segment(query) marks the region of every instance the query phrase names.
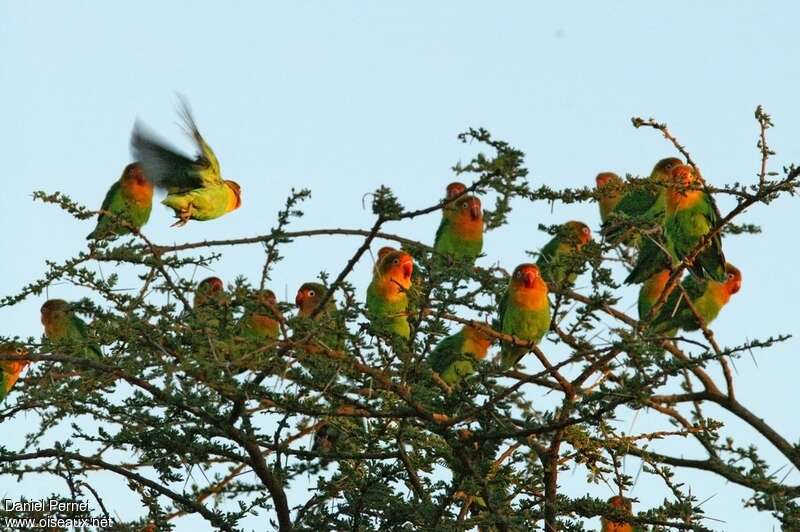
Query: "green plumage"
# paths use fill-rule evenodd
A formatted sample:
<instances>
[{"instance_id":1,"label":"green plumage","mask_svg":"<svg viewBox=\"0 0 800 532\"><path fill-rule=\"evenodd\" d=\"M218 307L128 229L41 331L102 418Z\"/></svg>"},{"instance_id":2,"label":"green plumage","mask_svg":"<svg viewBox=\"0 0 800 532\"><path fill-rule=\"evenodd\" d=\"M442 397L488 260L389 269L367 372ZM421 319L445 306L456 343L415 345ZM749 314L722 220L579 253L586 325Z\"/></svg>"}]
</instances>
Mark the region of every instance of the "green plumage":
<instances>
[{"instance_id":1,"label":"green plumage","mask_svg":"<svg viewBox=\"0 0 800 532\"><path fill-rule=\"evenodd\" d=\"M108 215L104 212L100 213L96 227L87 237L87 239L101 239L124 235L130 233L132 229L119 222L123 220L138 230L149 220L152 208L152 184L141 174L141 170L135 163L127 166L122 177L113 184L108 191L101 206L101 210L111 213L114 217ZM141 184L136 185L134 178L128 174L135 171Z\"/></svg>"},{"instance_id":2,"label":"green plumage","mask_svg":"<svg viewBox=\"0 0 800 532\"><path fill-rule=\"evenodd\" d=\"M541 249L536 263L541 273L542 279L557 286L568 286L573 285L586 260L577 253L582 245L590 239L590 232L588 226L579 222L568 222L562 226L558 233Z\"/></svg>"},{"instance_id":3,"label":"green plumage","mask_svg":"<svg viewBox=\"0 0 800 532\"><path fill-rule=\"evenodd\" d=\"M717 214L710 196L704 192L700 192L700 199L687 207L679 207L673 211L668 211L664 223L666 246L675 263L679 263L691 253L701 240L718 222ZM721 282L725 280L725 259L719 234L717 234L690 265L689 270L698 277L712 279Z\"/></svg>"},{"instance_id":4,"label":"green plumage","mask_svg":"<svg viewBox=\"0 0 800 532\"><path fill-rule=\"evenodd\" d=\"M456 221L443 217L436 233L434 248L437 252L447 255L453 256L456 260L465 259L474 261L481 253L483 246L483 239L482 235L476 239L469 239L461 237L455 230Z\"/></svg>"},{"instance_id":5,"label":"green plumage","mask_svg":"<svg viewBox=\"0 0 800 532\"><path fill-rule=\"evenodd\" d=\"M698 278L690 275L683 280L682 285L696 311L706 326L714 321L732 293L738 292L738 285L732 291L727 284L723 284L716 281ZM686 302L684 294L681 290L674 290L670 295L651 325L655 331L661 333L672 330L680 329L686 331L694 331L700 329L700 323ZM726 282L740 282L741 277L737 268L728 265L726 271Z\"/></svg>"},{"instance_id":6,"label":"green plumage","mask_svg":"<svg viewBox=\"0 0 800 532\"><path fill-rule=\"evenodd\" d=\"M518 339L538 344L549 329L551 321L551 311L547 291L547 286L539 276L538 268L531 264L524 264L516 267L509 285L498 304L498 319L502 333L512 336ZM501 355L501 362L503 367L508 368L513 367L527 351L525 347L507 344L503 344Z\"/></svg>"},{"instance_id":7,"label":"green plumage","mask_svg":"<svg viewBox=\"0 0 800 532\"><path fill-rule=\"evenodd\" d=\"M467 325L457 333L442 340L431 353L429 362L433 370L437 372L442 380L452 388L474 372L474 364L476 360L484 357L489 344L488 338L483 346L480 342L470 341L467 332Z\"/></svg>"},{"instance_id":8,"label":"green plumage","mask_svg":"<svg viewBox=\"0 0 800 532\"><path fill-rule=\"evenodd\" d=\"M379 330L395 334L403 338L409 338L410 334L410 327L407 317L408 299L405 294L395 300L391 301L382 296L374 280L367 289L366 306L368 315L372 323Z\"/></svg>"},{"instance_id":9,"label":"green plumage","mask_svg":"<svg viewBox=\"0 0 800 532\"><path fill-rule=\"evenodd\" d=\"M46 337L52 342L62 342L67 341L75 344L78 349L76 353L68 353L91 358L101 359L102 355L100 348L96 343L89 340L88 328L85 322L74 314L72 305L62 300L50 300L42 306L42 322L44 326Z\"/></svg>"},{"instance_id":10,"label":"green plumage","mask_svg":"<svg viewBox=\"0 0 800 532\"><path fill-rule=\"evenodd\" d=\"M657 234L651 235L642 235L642 241L635 265L625 280L625 284L639 284L645 282L658 272L670 267L672 262L668 251L661 235Z\"/></svg>"}]
</instances>

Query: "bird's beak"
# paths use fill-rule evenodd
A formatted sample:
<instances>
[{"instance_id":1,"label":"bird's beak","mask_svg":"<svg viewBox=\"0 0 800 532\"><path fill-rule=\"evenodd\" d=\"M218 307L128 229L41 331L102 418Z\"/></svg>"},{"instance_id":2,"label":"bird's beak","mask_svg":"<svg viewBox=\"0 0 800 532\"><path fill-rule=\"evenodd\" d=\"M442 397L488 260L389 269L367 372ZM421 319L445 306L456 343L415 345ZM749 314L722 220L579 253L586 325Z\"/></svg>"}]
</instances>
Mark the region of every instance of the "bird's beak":
<instances>
[{"instance_id":1,"label":"bird's beak","mask_svg":"<svg viewBox=\"0 0 800 532\"><path fill-rule=\"evenodd\" d=\"M523 272L524 284L526 288L533 288L536 278L536 274L529 270Z\"/></svg>"},{"instance_id":2,"label":"bird's beak","mask_svg":"<svg viewBox=\"0 0 800 532\"><path fill-rule=\"evenodd\" d=\"M470 211L471 217L473 221L477 221L481 218L482 214L482 210L480 205L476 202L473 202L470 207Z\"/></svg>"},{"instance_id":3,"label":"bird's beak","mask_svg":"<svg viewBox=\"0 0 800 532\"><path fill-rule=\"evenodd\" d=\"M298 307L301 306L305 299L305 295L302 291L298 291L296 295L295 302L295 303Z\"/></svg>"},{"instance_id":4,"label":"bird's beak","mask_svg":"<svg viewBox=\"0 0 800 532\"><path fill-rule=\"evenodd\" d=\"M413 271L413 262L410 256L405 256L402 265L402 269L403 277L407 280L411 278Z\"/></svg>"},{"instance_id":5,"label":"bird's beak","mask_svg":"<svg viewBox=\"0 0 800 532\"><path fill-rule=\"evenodd\" d=\"M741 278L735 278L731 284L730 292L733 294L737 293L741 288Z\"/></svg>"}]
</instances>

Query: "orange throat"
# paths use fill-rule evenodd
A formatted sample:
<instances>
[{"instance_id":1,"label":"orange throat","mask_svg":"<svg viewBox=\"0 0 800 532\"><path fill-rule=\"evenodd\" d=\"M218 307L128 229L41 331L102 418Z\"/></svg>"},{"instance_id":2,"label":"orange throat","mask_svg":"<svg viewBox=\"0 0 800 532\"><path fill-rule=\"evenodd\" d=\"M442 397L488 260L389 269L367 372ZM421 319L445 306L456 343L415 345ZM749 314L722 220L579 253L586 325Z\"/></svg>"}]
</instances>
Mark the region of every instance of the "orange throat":
<instances>
[{"instance_id":1,"label":"orange throat","mask_svg":"<svg viewBox=\"0 0 800 532\"><path fill-rule=\"evenodd\" d=\"M666 208L668 212L673 212L691 207L700 201L704 192L700 190L670 190L667 192L666 203Z\"/></svg>"},{"instance_id":2,"label":"orange throat","mask_svg":"<svg viewBox=\"0 0 800 532\"><path fill-rule=\"evenodd\" d=\"M549 304L547 286L540 278L537 278L532 287L528 288L523 285L516 286L516 289L511 291L511 297L516 307L526 310L541 310Z\"/></svg>"}]
</instances>

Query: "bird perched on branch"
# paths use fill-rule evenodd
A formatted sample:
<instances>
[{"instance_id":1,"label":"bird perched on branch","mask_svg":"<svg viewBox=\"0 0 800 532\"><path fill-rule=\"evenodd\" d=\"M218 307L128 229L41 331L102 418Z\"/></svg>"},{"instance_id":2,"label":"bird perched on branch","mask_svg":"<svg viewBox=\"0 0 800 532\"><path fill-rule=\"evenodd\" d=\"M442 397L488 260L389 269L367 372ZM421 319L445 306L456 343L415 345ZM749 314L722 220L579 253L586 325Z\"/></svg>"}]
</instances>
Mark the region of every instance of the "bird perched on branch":
<instances>
[{"instance_id":1,"label":"bird perched on branch","mask_svg":"<svg viewBox=\"0 0 800 532\"><path fill-rule=\"evenodd\" d=\"M378 253L378 259L374 268L372 280L368 288L366 301L367 313L372 324L378 331L392 333L407 339L410 335L410 328L407 317L409 300L408 292L412 284L412 277L414 264L412 256L406 252L389 247L382 247Z\"/></svg>"},{"instance_id":2,"label":"bird perched on branch","mask_svg":"<svg viewBox=\"0 0 800 532\"><path fill-rule=\"evenodd\" d=\"M601 172L595 177L601 221L604 225L623 197L625 185L622 179L616 173L610 172Z\"/></svg>"},{"instance_id":3,"label":"bird perched on branch","mask_svg":"<svg viewBox=\"0 0 800 532\"><path fill-rule=\"evenodd\" d=\"M484 226L481 202L478 197L470 195L463 195L443 209L441 222L436 233L434 248L439 253L451 256L457 260L466 259L473 261L482 252ZM448 196L451 192L448 187Z\"/></svg>"},{"instance_id":4,"label":"bird perched on branch","mask_svg":"<svg viewBox=\"0 0 800 532\"><path fill-rule=\"evenodd\" d=\"M739 269L729 263L725 266L725 278L723 282L705 279L699 279L690 275L682 282L682 286L688 296L704 325L708 325L718 316L720 311L741 288L742 276ZM701 328L701 324L687 303L683 291L676 289L671 292L665 303L652 323L652 327L656 332L663 333L680 329L686 331L693 331Z\"/></svg>"},{"instance_id":5,"label":"bird perched on branch","mask_svg":"<svg viewBox=\"0 0 800 532\"><path fill-rule=\"evenodd\" d=\"M153 184L145 175L141 165L137 163L131 163L125 167L121 177L110 187L101 206L101 212L98 216L96 228L87 236L88 240L111 238L130 233L132 228L138 230L148 221L152 210Z\"/></svg>"},{"instance_id":6,"label":"bird perched on branch","mask_svg":"<svg viewBox=\"0 0 800 532\"><path fill-rule=\"evenodd\" d=\"M541 249L537 263L542 279L558 287L572 285L575 280L585 261L578 253L582 247L591 241L591 229L585 224L578 221L569 221L561 226L555 236Z\"/></svg>"},{"instance_id":7,"label":"bird perched on branch","mask_svg":"<svg viewBox=\"0 0 800 532\"><path fill-rule=\"evenodd\" d=\"M636 532L634 525L625 522L611 521L605 517L601 517L601 523L602 525L601 532ZM608 503L616 509L626 514L632 514L632 502L628 499L621 496L616 496L609 499Z\"/></svg>"},{"instance_id":8,"label":"bird perched on branch","mask_svg":"<svg viewBox=\"0 0 800 532\"><path fill-rule=\"evenodd\" d=\"M671 172L674 167L682 164L682 160L672 157L662 159L655 164L645 183L626 186L622 197L616 200L616 204L603 221L602 233L609 242L639 247L641 239L631 230L631 226L641 222L660 225L663 221L665 209L665 201L664 188L671 180Z\"/></svg>"},{"instance_id":9,"label":"bird perched on branch","mask_svg":"<svg viewBox=\"0 0 800 532\"><path fill-rule=\"evenodd\" d=\"M97 344L89 340L88 328L85 322L75 314L75 306L62 299L52 299L45 302L41 308L41 321L44 327L45 335L51 342L60 342L67 341L75 343L79 348L75 354L89 358L98 359L102 357L102 352Z\"/></svg>"},{"instance_id":10,"label":"bird perched on branch","mask_svg":"<svg viewBox=\"0 0 800 532\"><path fill-rule=\"evenodd\" d=\"M712 231L719 221L716 207L712 197L702 189L704 183L702 177L690 165L679 165L671 171L672 180L666 194L666 212L664 223L666 246L675 264L679 263L688 258L703 239ZM719 232L708 240L707 245L688 263L688 269L699 278L706 278L721 282L726 280L725 260Z\"/></svg>"},{"instance_id":11,"label":"bird perched on branch","mask_svg":"<svg viewBox=\"0 0 800 532\"><path fill-rule=\"evenodd\" d=\"M0 403L3 402L14 385L17 381L21 373L29 363L27 359L21 358L17 360L0 360L0 376L2 376L2 383L0 383ZM0 354L5 355L13 355L19 357L23 357L28 354L28 350L20 344L16 343L7 343L0 346Z\"/></svg>"},{"instance_id":12,"label":"bird perched on branch","mask_svg":"<svg viewBox=\"0 0 800 532\"><path fill-rule=\"evenodd\" d=\"M141 163L146 175L156 186L167 190L167 197L161 202L173 210L178 220L173 226L184 226L190 219L202 221L214 219L241 207L241 188L236 182L222 179L219 163L216 156L199 132L186 101L181 99L179 111L180 117L187 132L194 141L199 152L194 160L177 151L165 141L149 131L139 121L135 124L131 139L131 150L135 159Z\"/></svg>"},{"instance_id":13,"label":"bird perched on branch","mask_svg":"<svg viewBox=\"0 0 800 532\"><path fill-rule=\"evenodd\" d=\"M468 376L474 372L474 361L484 359L494 339L476 327L465 324L459 332L442 340L431 353L429 360L432 369L437 372L442 380L451 387L455 387Z\"/></svg>"},{"instance_id":14,"label":"bird perched on branch","mask_svg":"<svg viewBox=\"0 0 800 532\"><path fill-rule=\"evenodd\" d=\"M242 335L246 337L257 340L276 340L280 333L280 323L282 317L275 293L272 290L266 289L257 292L253 297L252 306L245 314L242 319L243 327Z\"/></svg>"},{"instance_id":15,"label":"bird perched on branch","mask_svg":"<svg viewBox=\"0 0 800 532\"><path fill-rule=\"evenodd\" d=\"M547 285L540 274L539 267L534 264L524 263L516 267L498 306L499 314L499 322L502 333L512 336L517 339L538 344L549 329L551 320L551 312ZM514 366L528 350L523 346L504 344L501 353L501 363L504 368L509 368Z\"/></svg>"}]
</instances>

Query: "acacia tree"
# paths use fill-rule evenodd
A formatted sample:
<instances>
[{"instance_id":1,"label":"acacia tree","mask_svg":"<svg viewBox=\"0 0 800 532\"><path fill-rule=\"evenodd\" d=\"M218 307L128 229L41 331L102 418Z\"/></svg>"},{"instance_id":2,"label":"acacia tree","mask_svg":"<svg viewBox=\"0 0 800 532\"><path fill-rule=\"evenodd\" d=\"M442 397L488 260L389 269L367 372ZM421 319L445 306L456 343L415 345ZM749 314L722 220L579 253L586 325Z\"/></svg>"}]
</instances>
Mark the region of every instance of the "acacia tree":
<instances>
[{"instance_id":1,"label":"acacia tree","mask_svg":"<svg viewBox=\"0 0 800 532\"><path fill-rule=\"evenodd\" d=\"M117 524L120 529L170 530L181 516L194 512L220 530L238 530L247 514L261 514L278 530L467 530L584 530L584 520L593 516L622 517L619 510L591 496L569 496L560 488L559 474L580 465L587 469L587 483L606 482L624 496L635 482L620 467L626 455L642 460L643 472L661 480L665 502L626 517L632 524L654 530L709 530L698 501L679 481L683 468L699 470L752 490L751 506L773 514L787 531L800 529L800 486L784 485L754 447L726 440L723 423L706 413L705 405L716 405L765 438L794 468L800 468L800 447L737 400L730 362L749 350L766 348L788 337L777 336L726 347L701 320L702 336L659 337L621 308L616 272L634 258L603 241L585 246L587 289L552 289L553 322L545 341L538 347L505 335L490 324L513 263L484 269L445 260L427 245L385 231L391 223L438 213L448 201L412 209L400 204L389 188L383 186L372 194L373 225L367 229L289 230L308 191L293 191L268 235L160 246L138 231L131 239L97 243L63 263L48 263L45 276L0 301L6 307L38 295L55 282L69 282L88 291L79 306L90 321L91 338L105 347L102 360L87 359L75 343L26 340L32 365L0 409L2 420L24 416L30 429L20 449L0 448L0 475L19 477L40 476L64 479L53 495L65 500L88 499L105 513L115 506L93 481L103 471L122 477L147 510L145 518ZM280 337L272 343L243 338L238 324L256 290L266 287L284 245L297 239L350 234L361 242L335 276L319 273L338 309L337 319L304 320L293 317L293 304L281 303ZM522 153L483 130L470 130L459 137L486 150L453 170L472 192L497 198L485 215L487 231L510 222L512 200L573 203L597 200L594 188L558 190L529 183ZM354 265L380 240L389 240L414 255L415 265L411 338L406 342L375 332L364 315L363 292L347 282ZM449 329L471 323L496 340L527 347L526 371L504 369L489 360L478 362L468 385L451 388L433 373L426 358ZM797 190L800 169L789 165L780 174L769 171L768 116L758 108L760 171L754 183L707 187L709 194L733 196L738 203L697 247L693 256L715 235L758 231L757 227L735 224L738 215ZM241 277L229 288L228 299L210 315L192 311L192 270L223 260L225 247L261 244L266 252L262 278L253 286ZM668 422L661 431L626 434L612 420L621 409L646 410ZM701 445L703 454L689 459L654 451L654 439L691 438ZM80 220L96 215L62 194L37 192L35 198L56 204ZM692 158L662 123L634 118L634 126L658 129L693 167ZM287 488L308 484L308 498L291 506ZM136 275L142 285L134 292L117 290L122 275ZM313 434L333 430L338 436L326 445L311 446ZM671 271L669 286L677 287L690 257ZM117 273L103 278L95 263L112 263ZM549 391L549 402L531 402L531 394ZM713 378L716 365L724 378Z\"/></svg>"}]
</instances>

